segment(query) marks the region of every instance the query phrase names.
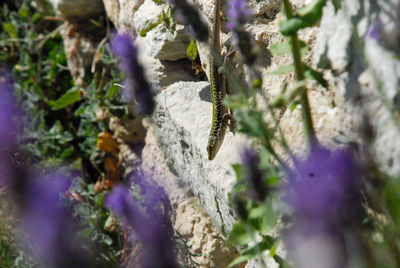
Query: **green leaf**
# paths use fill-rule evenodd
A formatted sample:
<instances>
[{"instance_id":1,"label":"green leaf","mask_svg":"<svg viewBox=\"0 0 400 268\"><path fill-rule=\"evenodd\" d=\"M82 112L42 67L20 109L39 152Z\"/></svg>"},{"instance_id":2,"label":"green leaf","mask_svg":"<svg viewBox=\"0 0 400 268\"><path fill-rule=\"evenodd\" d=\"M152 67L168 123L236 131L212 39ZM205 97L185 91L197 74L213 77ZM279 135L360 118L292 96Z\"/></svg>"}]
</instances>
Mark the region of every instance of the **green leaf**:
<instances>
[{"instance_id":1,"label":"green leaf","mask_svg":"<svg viewBox=\"0 0 400 268\"><path fill-rule=\"evenodd\" d=\"M61 159L64 160L73 154L74 150L74 147L72 146L70 146L68 147L62 151L62 152L60 156Z\"/></svg>"},{"instance_id":2,"label":"green leaf","mask_svg":"<svg viewBox=\"0 0 400 268\"><path fill-rule=\"evenodd\" d=\"M305 77L309 79L315 80L317 82L322 86L327 89L328 87L328 83L324 78L321 72L315 70L308 66L305 66Z\"/></svg>"},{"instance_id":3,"label":"green leaf","mask_svg":"<svg viewBox=\"0 0 400 268\"><path fill-rule=\"evenodd\" d=\"M259 255L264 251L272 247L275 241L276 240L271 237L267 236L260 242L253 246L248 248L241 251L240 252L240 256L238 257L233 261L229 264L228 268L233 267L241 263L249 260Z\"/></svg>"},{"instance_id":4,"label":"green leaf","mask_svg":"<svg viewBox=\"0 0 400 268\"><path fill-rule=\"evenodd\" d=\"M162 0L151 0L158 5L164 4L164 1Z\"/></svg>"},{"instance_id":5,"label":"green leaf","mask_svg":"<svg viewBox=\"0 0 400 268\"><path fill-rule=\"evenodd\" d=\"M198 51L196 43L194 40L191 40L190 43L187 48L186 53L188 58L193 61L196 60L196 59L198 55Z\"/></svg>"},{"instance_id":6,"label":"green leaf","mask_svg":"<svg viewBox=\"0 0 400 268\"><path fill-rule=\"evenodd\" d=\"M244 175L245 170L244 169L243 165L239 164L233 164L232 166L236 174L237 179L239 179L243 177Z\"/></svg>"},{"instance_id":7,"label":"green leaf","mask_svg":"<svg viewBox=\"0 0 400 268\"><path fill-rule=\"evenodd\" d=\"M295 68L293 64L289 64L291 65L284 65L280 66L276 69L270 72L267 73L269 74L278 75L282 75L295 70Z\"/></svg>"},{"instance_id":8,"label":"green leaf","mask_svg":"<svg viewBox=\"0 0 400 268\"><path fill-rule=\"evenodd\" d=\"M296 109L299 104L299 102L295 102L291 104L290 107L290 111L292 112Z\"/></svg>"},{"instance_id":9,"label":"green leaf","mask_svg":"<svg viewBox=\"0 0 400 268\"><path fill-rule=\"evenodd\" d=\"M269 49L272 54L277 55L283 55L290 52L292 47L290 41L285 41L283 42L271 45ZM308 50L307 45L304 41L300 41L301 53L301 54L303 57Z\"/></svg>"},{"instance_id":10,"label":"green leaf","mask_svg":"<svg viewBox=\"0 0 400 268\"><path fill-rule=\"evenodd\" d=\"M240 220L234 224L232 229L228 237L228 243L229 243L236 246L245 245L246 245L253 240L252 239L250 235L246 232L246 229L244 223Z\"/></svg>"},{"instance_id":11,"label":"green leaf","mask_svg":"<svg viewBox=\"0 0 400 268\"><path fill-rule=\"evenodd\" d=\"M57 100L56 101L52 100L49 103L49 104L53 110L59 110L64 108L76 102L81 100L80 94L81 94L79 89L74 89L69 91L63 95Z\"/></svg>"},{"instance_id":12,"label":"green leaf","mask_svg":"<svg viewBox=\"0 0 400 268\"><path fill-rule=\"evenodd\" d=\"M17 32L17 28L11 23L3 23L2 26L5 32L7 32L10 37L13 38L17 38L18 36Z\"/></svg>"},{"instance_id":13,"label":"green leaf","mask_svg":"<svg viewBox=\"0 0 400 268\"><path fill-rule=\"evenodd\" d=\"M282 35L287 36L291 36L296 34L298 30L308 27L314 26L315 23L321 18L322 14L322 10L326 3L326 0L315 0L307 6L301 9L297 10L296 14L294 17L280 23L279 25L279 29Z\"/></svg>"},{"instance_id":14,"label":"green leaf","mask_svg":"<svg viewBox=\"0 0 400 268\"><path fill-rule=\"evenodd\" d=\"M119 87L115 85L111 85L107 92L107 94L105 96L106 99L110 99L115 96L115 94L119 92Z\"/></svg>"},{"instance_id":15,"label":"green leaf","mask_svg":"<svg viewBox=\"0 0 400 268\"><path fill-rule=\"evenodd\" d=\"M248 100L244 94L236 94L238 95L227 96L224 100L224 104L228 106L228 107L232 109L236 109L241 107L245 107L248 106Z\"/></svg>"},{"instance_id":16,"label":"green leaf","mask_svg":"<svg viewBox=\"0 0 400 268\"><path fill-rule=\"evenodd\" d=\"M277 55L283 55L291 51L291 45L288 41L284 41L286 42L283 42L271 45L269 49L272 54Z\"/></svg>"},{"instance_id":17,"label":"green leaf","mask_svg":"<svg viewBox=\"0 0 400 268\"><path fill-rule=\"evenodd\" d=\"M272 199L267 199L262 207L263 207L264 211L262 218L260 229L260 235L264 235L271 231L276 226L279 217L272 207Z\"/></svg>"},{"instance_id":18,"label":"green leaf","mask_svg":"<svg viewBox=\"0 0 400 268\"><path fill-rule=\"evenodd\" d=\"M154 28L158 26L162 21L163 20L159 19L156 21L147 21L144 27L140 31L140 35L141 37L145 37L149 31L150 31Z\"/></svg>"}]
</instances>

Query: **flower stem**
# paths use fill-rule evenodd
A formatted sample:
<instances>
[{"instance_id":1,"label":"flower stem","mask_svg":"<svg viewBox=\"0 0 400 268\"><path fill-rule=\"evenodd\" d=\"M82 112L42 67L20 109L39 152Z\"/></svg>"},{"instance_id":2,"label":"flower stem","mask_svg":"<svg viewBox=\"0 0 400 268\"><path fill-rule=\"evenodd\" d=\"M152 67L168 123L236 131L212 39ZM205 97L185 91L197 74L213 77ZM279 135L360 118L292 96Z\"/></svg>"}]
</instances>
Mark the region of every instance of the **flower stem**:
<instances>
[{"instance_id":1,"label":"flower stem","mask_svg":"<svg viewBox=\"0 0 400 268\"><path fill-rule=\"evenodd\" d=\"M302 111L303 129L307 144L310 149L312 145L319 144L314 130L309 101L307 96L307 92L304 88L304 90L300 97L300 103L302 107ZM301 63L300 43L296 33L290 37L291 48L294 61L296 78L299 82L300 81L304 80L305 76L304 75L304 66L302 62ZM284 9L287 19L291 19L293 16L292 8L289 0L283 0Z\"/></svg>"}]
</instances>

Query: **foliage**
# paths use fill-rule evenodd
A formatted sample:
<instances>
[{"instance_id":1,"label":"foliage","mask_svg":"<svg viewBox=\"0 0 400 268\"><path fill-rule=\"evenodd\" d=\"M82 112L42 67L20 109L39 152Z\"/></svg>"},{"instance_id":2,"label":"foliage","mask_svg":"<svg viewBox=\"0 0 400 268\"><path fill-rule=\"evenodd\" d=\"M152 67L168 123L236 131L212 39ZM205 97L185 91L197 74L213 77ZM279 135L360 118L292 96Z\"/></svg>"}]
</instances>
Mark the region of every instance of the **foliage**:
<instances>
[{"instance_id":1,"label":"foliage","mask_svg":"<svg viewBox=\"0 0 400 268\"><path fill-rule=\"evenodd\" d=\"M176 267L175 252L178 247L188 264L195 265L185 241L177 246L172 239L174 235L169 217L170 206L164 192L145 184L147 177L136 173L136 187L134 196L126 186L118 186L110 193L111 184L99 190L92 184L87 184L84 174L94 170L88 179L94 181L107 169L107 163L117 152L118 144L111 138L106 125L96 118L96 113L105 110L120 118L130 118L127 103L119 99L120 84L124 78L126 91L138 101L144 115L150 115L154 107L153 94L138 61L138 52L129 34L116 35L110 48L108 44L99 46L92 72L87 74L82 84L76 85L67 68L67 58L59 32L62 26L60 22L49 20L34 9L29 0L23 0L18 9L11 9L5 4L0 5L0 60L15 81L16 95L23 113L18 124L20 136L11 138L10 144L1 144L0 166L6 175L15 178L11 182L0 175L0 185L7 184L14 201L21 206L21 214L4 215L3 210L13 210L0 191L0 267L38 267L51 260L56 267L62 267L68 260L54 258L58 249L65 256L75 250L72 260L79 262L90 258L97 267L117 267L130 264L126 253L138 239L145 250L141 263L146 267L157 267L160 263ZM254 65L257 49L244 25L251 19L245 0L232 0L229 12L228 28L232 31L232 43L242 53L252 79L249 84L244 84L214 50L210 53L222 67L229 83L236 86L238 93L226 99L225 104L234 110L239 132L253 139L253 146L242 151L242 164L233 165L237 180L229 199L239 217L228 236L228 242L240 248L240 256L231 263L229 268L256 258L266 267L262 256L269 255L281 267L307 267L318 262L321 255L325 266L344 267L354 263L362 267L398 267L400 263L400 183L382 172L369 155L368 144L360 145L346 138L338 137L335 142L341 143L342 149L334 151L323 148L315 135L307 93L307 80L313 80L325 88L329 85L322 74L301 61L307 51L307 44L298 38L298 31L317 25L327 0L314 0L304 8L293 10L289 0L283 0L283 9L287 18L279 24L280 33L288 40L271 46L269 51L274 55L291 54L294 63L279 67L269 74L278 75L294 72L297 80L292 87L285 85L277 98L272 102L261 95L261 77ZM158 0L153 1L164 8L155 21L149 21L139 32L142 37L162 23L173 35L175 28L174 15L178 14L194 33L187 49L187 57L193 61L198 60L198 51L195 39L202 42L207 40L208 32L197 10L185 1L173 0L170 5ZM293 108L301 104L305 140L309 150L304 158L295 157L288 146L276 116L282 109ZM389 34L383 25L377 24L372 36L382 45L398 51L385 41ZM36 239L24 248L19 247L22 231L12 226L21 224ZM8 155L14 149L30 152L23 165ZM91 25L93 31L104 29L104 17ZM115 69L117 61L111 52L118 56L124 77ZM287 248L287 256L280 256L277 252L281 244ZM43 228L36 232L35 223L37 219L50 230ZM341 8L341 0L332 0L336 11ZM72 177L76 179L71 187L64 183ZM56 237L60 241L67 241L80 243L54 243ZM45 236L53 230L56 234L51 237ZM18 146L11 144L17 138ZM17 115L12 110L9 117ZM3 100L0 105L10 104ZM326 249L331 253L323 256ZM49 245L55 247L47 252ZM1 135L7 129L0 129Z\"/></svg>"},{"instance_id":2,"label":"foliage","mask_svg":"<svg viewBox=\"0 0 400 268\"><path fill-rule=\"evenodd\" d=\"M35 158L39 160L38 165L45 169L65 163L73 163L74 168L83 169L88 168L82 163L102 162L102 157L96 145L98 134L106 129L104 123L96 119L96 112L105 107L113 114L121 118L129 117L127 103L121 101L118 95L119 88L115 85L121 83L122 78L115 66L116 61L111 54L108 44L104 45L97 53L99 59L95 66L95 72L85 77L85 87L75 85L68 69L62 39L59 32L62 23L46 19L32 7L30 1L23 1L18 9L9 9L6 4L1 4L0 59L3 68L13 70L10 74L17 83L13 84L24 116L19 124L22 134L19 138L19 144L35 154ZM120 259L123 240L117 228L106 230L112 218L103 203L104 193L95 193L92 187L79 183L74 192L83 199L79 204L73 206L77 217L81 220L82 235L92 241L95 246L96 260L97 266L103 267L118 266ZM2 239L0 251L5 254L0 260L8 263L4 267L20 266L31 258L24 255L24 250L19 252L12 234ZM103 27L101 21L98 27Z\"/></svg>"},{"instance_id":3,"label":"foliage","mask_svg":"<svg viewBox=\"0 0 400 268\"><path fill-rule=\"evenodd\" d=\"M257 257L260 263L266 268L262 255L266 253L282 267L309 267L321 261L321 267L344 267L352 261L362 266L379 267L398 267L398 263L400 237L398 233L399 205L398 199L400 187L396 179L387 177L382 171L365 169L366 166L377 166L369 156L368 145L357 145L353 142L344 142L346 150L330 151L321 146L316 137L311 118L311 111L308 103L306 82L309 78L327 89L329 85L321 73L304 64L301 59L307 51L306 44L298 38L298 31L308 27L312 27L320 20L323 8L327 1L316 0L300 10L293 10L289 0L283 0L283 9L288 18L280 23L280 32L289 40L270 46L270 52L276 56L291 53L293 64L278 67L270 75L280 75L295 71L296 81L292 87L284 86L281 92L273 102L258 97L260 83L256 69L248 64L255 80L249 85L240 84L238 95L227 98L224 102L234 111L238 124L238 131L253 139L256 150L245 149L242 153L242 164L233 165L237 178L237 182L230 196L230 200L239 218L228 235L228 242L241 248L239 257L230 264L230 267ZM309 147L309 154L304 159L295 157L288 147L276 116L277 110L295 106L301 104L305 140ZM224 67L229 83L237 84L233 74L228 65ZM277 144L284 149L284 153L290 160L283 161L275 150ZM276 255L277 248L282 242L287 250L287 256ZM324 255L323 261L317 258L327 247L332 254ZM341 7L341 1L333 1L336 11Z\"/></svg>"}]
</instances>

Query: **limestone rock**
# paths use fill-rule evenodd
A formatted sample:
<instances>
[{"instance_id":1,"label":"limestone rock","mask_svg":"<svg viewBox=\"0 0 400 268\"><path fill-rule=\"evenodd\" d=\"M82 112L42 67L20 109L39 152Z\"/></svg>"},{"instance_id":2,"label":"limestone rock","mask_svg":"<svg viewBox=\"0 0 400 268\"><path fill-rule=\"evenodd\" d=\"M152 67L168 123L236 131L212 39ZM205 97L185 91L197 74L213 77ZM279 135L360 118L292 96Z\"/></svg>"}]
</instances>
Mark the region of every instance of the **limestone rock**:
<instances>
[{"instance_id":1,"label":"limestone rock","mask_svg":"<svg viewBox=\"0 0 400 268\"><path fill-rule=\"evenodd\" d=\"M148 56L161 60L166 60L173 61L186 58L186 49L189 44L190 40L184 32L184 26L178 24L174 30L169 29L165 24L161 23L159 25L147 32L146 36L144 37L146 44L146 48ZM133 17L133 25L137 30L138 34L152 23L159 21L158 17L164 9L164 7L155 3L151 0L146 0L139 8Z\"/></svg>"},{"instance_id":2,"label":"limestone rock","mask_svg":"<svg viewBox=\"0 0 400 268\"><path fill-rule=\"evenodd\" d=\"M119 0L120 11L119 16L119 21L118 26L119 24L119 29L134 29L133 16L140 6L143 4L144 0Z\"/></svg>"},{"instance_id":3,"label":"limestone rock","mask_svg":"<svg viewBox=\"0 0 400 268\"><path fill-rule=\"evenodd\" d=\"M200 205L198 198L194 197L189 189L183 186L179 178L174 175L168 168L164 154L159 147L154 133L156 128L149 122L145 121L144 125L148 128L145 145L142 152L142 167L145 173L152 174L157 183L164 188L171 202L175 217L174 224L175 230L185 239L191 253L201 254L201 256L192 256L193 261L197 263L196 267L204 268L213 267L225 267L238 255L238 251L232 246L226 244L223 237L213 225L210 217L204 213L204 211Z\"/></svg>"},{"instance_id":4,"label":"limestone rock","mask_svg":"<svg viewBox=\"0 0 400 268\"><path fill-rule=\"evenodd\" d=\"M152 119L157 128L155 132L161 148L164 152L170 169L187 185L200 200L205 210L211 217L216 226L224 233L230 230L232 225L235 221L234 213L228 202L228 194L235 181L236 177L231 165L240 162L239 150L245 145L245 138L238 134L226 133L225 139L216 158L212 161L208 160L206 149L212 116L212 107L210 90L207 82L179 82L172 85L160 93L156 98L156 108Z\"/></svg>"},{"instance_id":5,"label":"limestone rock","mask_svg":"<svg viewBox=\"0 0 400 268\"><path fill-rule=\"evenodd\" d=\"M282 1L280 0L256 1L258 0L248 0L248 5L252 12L252 14L256 16L263 15L267 16L269 18L273 17L273 15L277 13L281 9Z\"/></svg>"},{"instance_id":6,"label":"limestone rock","mask_svg":"<svg viewBox=\"0 0 400 268\"><path fill-rule=\"evenodd\" d=\"M102 0L49 0L55 8L61 15L63 17L67 20L72 22L81 21L87 20L88 18L100 15L104 12L104 8Z\"/></svg>"},{"instance_id":7,"label":"limestone rock","mask_svg":"<svg viewBox=\"0 0 400 268\"><path fill-rule=\"evenodd\" d=\"M395 160L400 158L400 123L394 120L398 114L393 116L387 107L392 107L393 110L399 110L398 96L400 96L400 61L393 55L393 51L381 45L368 35L378 15L383 21L388 20L386 12L372 2L366 0L358 1L344 0L341 9L335 12L331 2L325 7L321 25L321 29L316 44L314 60L322 67L331 67L337 75L330 81L338 86L338 91L345 97L347 113L351 114L357 124L364 124L363 118L368 118L375 134L372 148L379 163L384 170L395 176L400 175L400 166ZM395 5L395 1L388 1Z\"/></svg>"},{"instance_id":8,"label":"limestone rock","mask_svg":"<svg viewBox=\"0 0 400 268\"><path fill-rule=\"evenodd\" d=\"M119 24L120 5L119 0L103 0L104 7L108 17L114 24L114 25L118 26Z\"/></svg>"}]
</instances>

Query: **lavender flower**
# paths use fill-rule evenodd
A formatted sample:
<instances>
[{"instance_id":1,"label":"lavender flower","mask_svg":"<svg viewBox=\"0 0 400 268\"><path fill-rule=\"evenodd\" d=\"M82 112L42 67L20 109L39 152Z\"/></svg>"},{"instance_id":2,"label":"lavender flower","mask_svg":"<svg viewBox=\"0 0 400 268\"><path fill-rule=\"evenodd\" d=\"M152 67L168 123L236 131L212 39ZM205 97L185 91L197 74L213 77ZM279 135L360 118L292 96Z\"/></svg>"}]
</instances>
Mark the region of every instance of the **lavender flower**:
<instances>
[{"instance_id":1,"label":"lavender flower","mask_svg":"<svg viewBox=\"0 0 400 268\"><path fill-rule=\"evenodd\" d=\"M176 11L177 20L184 25L189 25L190 34L200 41L206 42L208 38L208 29L207 27L201 18L198 10L191 5L185 0L168 0L174 7Z\"/></svg>"},{"instance_id":2,"label":"lavender flower","mask_svg":"<svg viewBox=\"0 0 400 268\"><path fill-rule=\"evenodd\" d=\"M233 45L237 47L241 51L245 58L245 60L248 65L252 65L255 61L254 46L251 42L252 38L250 34L244 29L244 25L249 21L251 17L251 13L247 6L247 0L230 0L229 4L229 8L227 12L228 18L227 28L232 31L232 41Z\"/></svg>"},{"instance_id":3,"label":"lavender flower","mask_svg":"<svg viewBox=\"0 0 400 268\"><path fill-rule=\"evenodd\" d=\"M161 220L167 216L161 214L160 210L150 209L147 216L135 200L127 188L121 185L114 188L112 192L106 197L105 204L109 208L121 219L125 226L129 226L135 231L135 235L139 238L143 245L145 250L145 255L142 262L142 267L146 268L155 267L179 267L175 259L174 248L171 236L172 227L168 220Z\"/></svg>"},{"instance_id":4,"label":"lavender flower","mask_svg":"<svg viewBox=\"0 0 400 268\"><path fill-rule=\"evenodd\" d=\"M16 129L16 125L14 120L17 115L18 117L18 112L16 108L16 103L15 99L13 95L13 83L10 77L5 75L0 72L0 149L7 147L15 141L16 133L15 134Z\"/></svg>"},{"instance_id":5,"label":"lavender flower","mask_svg":"<svg viewBox=\"0 0 400 268\"><path fill-rule=\"evenodd\" d=\"M383 29L383 24L381 19L377 19L375 23L372 28L371 28L369 32L369 36L379 42L380 40Z\"/></svg>"},{"instance_id":6,"label":"lavender flower","mask_svg":"<svg viewBox=\"0 0 400 268\"><path fill-rule=\"evenodd\" d=\"M232 0L228 3L230 4L227 13L229 20L226 26L229 30L234 31L242 27L250 20L251 16L251 11L248 9L246 0Z\"/></svg>"},{"instance_id":7,"label":"lavender flower","mask_svg":"<svg viewBox=\"0 0 400 268\"><path fill-rule=\"evenodd\" d=\"M125 74L126 84L126 88L123 88L122 95L126 101L133 101L138 104L139 112L145 115L150 115L154 109L154 105L153 94L149 84L146 79L144 73L142 66L138 63L138 51L136 47L133 43L132 37L127 33L123 34L116 34L112 42L111 47L113 54L120 57L121 59L120 67Z\"/></svg>"},{"instance_id":8,"label":"lavender flower","mask_svg":"<svg viewBox=\"0 0 400 268\"><path fill-rule=\"evenodd\" d=\"M393 20L386 23L383 22L382 19L378 18L373 25L368 34L369 36L377 42L383 47L387 49L392 51L398 55L400 54L400 48L399 50L400 42L400 29L399 31L400 21L399 16L400 12L397 12L398 14L394 17L398 18Z\"/></svg>"},{"instance_id":9,"label":"lavender flower","mask_svg":"<svg viewBox=\"0 0 400 268\"><path fill-rule=\"evenodd\" d=\"M28 181L27 190L27 200L25 209L23 211L24 217L22 226L33 246L44 263L48 267L91 267L91 262L87 253L83 251L82 242L77 235L77 227L76 223L71 216L70 212L63 204L61 195L66 192L70 185L70 179L60 174L50 174L41 179L36 179L32 178Z\"/></svg>"},{"instance_id":10,"label":"lavender flower","mask_svg":"<svg viewBox=\"0 0 400 268\"><path fill-rule=\"evenodd\" d=\"M363 210L361 204L361 196L358 183L359 171L350 150L341 150L334 152L325 149L315 148L306 160L297 160L293 169L286 195L287 202L294 210L294 223L286 232L284 236L289 252L297 265L296 267L345 267L347 262L346 241L358 239L349 234L361 224Z\"/></svg>"}]
</instances>

